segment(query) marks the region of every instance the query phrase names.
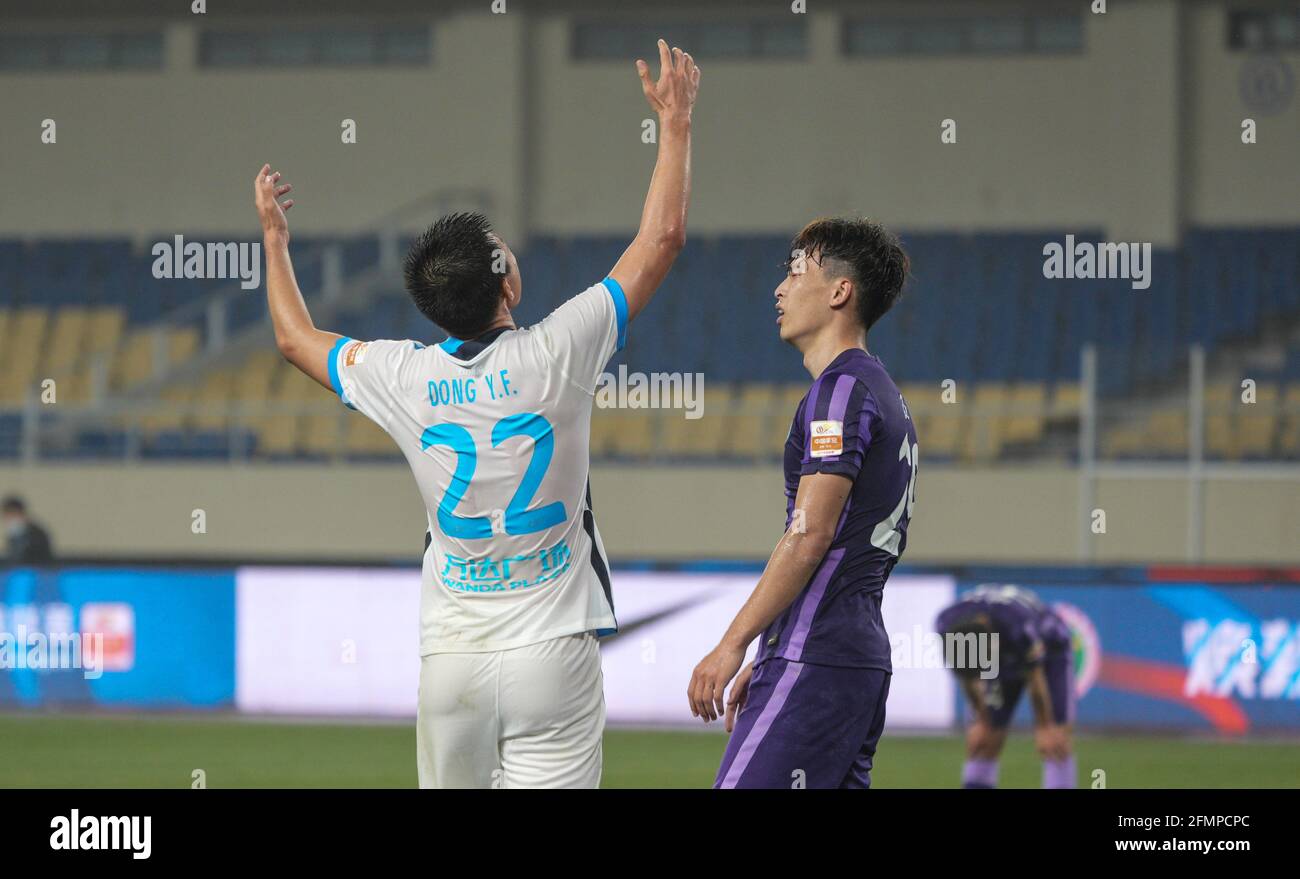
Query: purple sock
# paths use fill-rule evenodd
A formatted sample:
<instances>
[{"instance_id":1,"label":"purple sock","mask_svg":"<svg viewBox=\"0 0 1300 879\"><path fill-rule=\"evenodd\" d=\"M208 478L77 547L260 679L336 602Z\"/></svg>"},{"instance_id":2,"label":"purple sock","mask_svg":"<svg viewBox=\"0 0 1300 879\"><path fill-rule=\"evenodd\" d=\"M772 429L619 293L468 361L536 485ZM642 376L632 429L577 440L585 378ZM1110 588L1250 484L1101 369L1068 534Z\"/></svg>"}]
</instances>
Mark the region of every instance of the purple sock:
<instances>
[{"instance_id":1,"label":"purple sock","mask_svg":"<svg viewBox=\"0 0 1300 879\"><path fill-rule=\"evenodd\" d=\"M968 758L963 768L963 787L967 789L992 789L997 787L998 759L989 760Z\"/></svg>"},{"instance_id":2,"label":"purple sock","mask_svg":"<svg viewBox=\"0 0 1300 879\"><path fill-rule=\"evenodd\" d=\"M1046 789L1072 789L1076 787L1076 780L1077 776L1075 759L1073 754L1063 759L1057 760L1043 760L1042 787Z\"/></svg>"}]
</instances>

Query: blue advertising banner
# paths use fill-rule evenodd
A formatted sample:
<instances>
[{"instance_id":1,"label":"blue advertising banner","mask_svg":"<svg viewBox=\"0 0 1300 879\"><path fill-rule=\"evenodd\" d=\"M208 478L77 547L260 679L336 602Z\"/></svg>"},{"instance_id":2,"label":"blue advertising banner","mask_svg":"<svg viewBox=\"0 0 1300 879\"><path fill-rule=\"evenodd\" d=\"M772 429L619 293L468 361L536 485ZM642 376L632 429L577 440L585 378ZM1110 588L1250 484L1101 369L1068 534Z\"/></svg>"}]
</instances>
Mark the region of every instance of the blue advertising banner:
<instances>
[{"instance_id":1,"label":"blue advertising banner","mask_svg":"<svg viewBox=\"0 0 1300 879\"><path fill-rule=\"evenodd\" d=\"M1144 578L1089 579L1075 570L1066 578L1020 576L1013 584L1032 590L1065 620L1072 632L1078 726L1188 729L1239 735L1257 731L1300 731L1300 585L1290 582L1234 584L1195 581L1159 582ZM989 580L970 578L958 581L959 594ZM1030 715L1028 705L1021 705L1016 720L1027 723Z\"/></svg>"},{"instance_id":2,"label":"blue advertising banner","mask_svg":"<svg viewBox=\"0 0 1300 879\"><path fill-rule=\"evenodd\" d=\"M233 570L129 569L104 568L36 569L18 568L0 574L0 707L77 706L92 707L97 705L154 708L220 708L233 706L235 687L235 578Z\"/></svg>"},{"instance_id":3,"label":"blue advertising banner","mask_svg":"<svg viewBox=\"0 0 1300 879\"><path fill-rule=\"evenodd\" d=\"M1154 568L966 568L956 572L958 593L983 583L1011 583L1033 590L1063 617L1072 632L1079 727L1183 730L1239 735L1300 730L1300 578L1245 572L1229 583L1225 571L1166 573ZM0 709L33 707L236 708L237 661L248 680L261 680L249 619L237 633L237 584L240 568L90 567L15 569L0 573ZM286 608L281 586L266 594L283 613L258 614L251 618L278 652L289 648L277 639L280 626L310 617ZM941 699L949 719L956 687L937 695L914 687L900 674L892 702L924 708L926 700ZM379 685L366 685L342 711L365 713L383 693ZM337 607L309 602L315 627L326 632ZM906 607L908 596L900 576L893 599L886 588L886 618ZM314 660L283 686L295 690L314 673ZM933 607L913 626L926 630ZM1029 720L1028 704L1020 706L1020 722ZM237 640L243 638L244 654L237 660ZM684 635L674 627L664 637ZM625 694L612 693L611 705Z\"/></svg>"}]
</instances>

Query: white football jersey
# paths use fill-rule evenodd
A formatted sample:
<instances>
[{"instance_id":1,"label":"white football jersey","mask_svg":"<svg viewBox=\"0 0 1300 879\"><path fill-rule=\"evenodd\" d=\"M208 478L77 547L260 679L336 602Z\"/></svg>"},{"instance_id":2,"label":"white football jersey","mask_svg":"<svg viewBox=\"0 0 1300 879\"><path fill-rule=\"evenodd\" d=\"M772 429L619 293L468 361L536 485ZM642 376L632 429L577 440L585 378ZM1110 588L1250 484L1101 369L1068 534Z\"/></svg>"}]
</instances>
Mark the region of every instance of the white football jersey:
<instances>
[{"instance_id":1,"label":"white football jersey","mask_svg":"<svg viewBox=\"0 0 1300 879\"><path fill-rule=\"evenodd\" d=\"M434 347L408 341L340 339L329 355L329 380L343 402L376 422L393 438L407 459L427 509L430 540L422 561L421 654L506 650L588 630L607 635L616 628L606 555L592 515L589 488L589 449L593 396L608 359L623 346L627 321L626 299L618 282L608 278L564 303L534 327L490 333L467 342L452 338Z\"/></svg>"}]
</instances>

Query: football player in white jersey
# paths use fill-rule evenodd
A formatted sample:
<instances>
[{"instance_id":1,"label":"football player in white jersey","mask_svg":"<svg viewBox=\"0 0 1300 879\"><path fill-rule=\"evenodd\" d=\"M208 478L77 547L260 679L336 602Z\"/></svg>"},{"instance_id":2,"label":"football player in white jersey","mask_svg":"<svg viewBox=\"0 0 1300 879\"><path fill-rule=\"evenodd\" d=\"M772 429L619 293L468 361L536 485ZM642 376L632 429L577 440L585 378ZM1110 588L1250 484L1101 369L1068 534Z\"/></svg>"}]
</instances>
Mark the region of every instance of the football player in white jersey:
<instances>
[{"instance_id":1,"label":"football player in white jersey","mask_svg":"<svg viewBox=\"0 0 1300 879\"><path fill-rule=\"evenodd\" d=\"M627 324L647 304L684 245L690 186L690 126L701 72L689 55L659 40L660 76L655 82L645 61L636 61L644 95L659 117L658 155L637 235L607 277L575 296L534 327L518 328L511 314L522 298L520 270L512 251L480 214L455 214L437 221L413 246L405 261L405 284L419 310L450 337L428 348L414 341L360 340L315 328L299 292L288 251L288 185L267 164L255 178L255 199L264 234L268 302L279 349L287 360L390 433L411 467L428 513L428 540L422 569L421 660L417 729L417 765L421 787L597 787L600 779L604 704L597 636L616 629L608 565L591 509L588 483L590 418L598 377L626 338Z\"/></svg>"}]
</instances>

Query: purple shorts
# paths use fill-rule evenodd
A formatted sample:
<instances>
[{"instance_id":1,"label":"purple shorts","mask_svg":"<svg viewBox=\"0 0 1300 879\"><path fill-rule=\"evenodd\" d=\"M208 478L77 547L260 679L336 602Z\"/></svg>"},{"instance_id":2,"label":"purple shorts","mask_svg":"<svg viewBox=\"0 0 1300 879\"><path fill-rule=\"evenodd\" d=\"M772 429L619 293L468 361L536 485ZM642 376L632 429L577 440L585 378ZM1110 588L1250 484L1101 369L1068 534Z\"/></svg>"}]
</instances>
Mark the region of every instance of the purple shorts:
<instances>
[{"instance_id":1,"label":"purple shorts","mask_svg":"<svg viewBox=\"0 0 1300 879\"><path fill-rule=\"evenodd\" d=\"M755 668L744 708L740 711L715 781L714 788L868 788L877 743L883 729L891 673L878 669L832 667L772 658Z\"/></svg>"},{"instance_id":2,"label":"purple shorts","mask_svg":"<svg viewBox=\"0 0 1300 879\"><path fill-rule=\"evenodd\" d=\"M1043 667L1050 699L1052 716L1055 723L1060 724L1072 723L1074 717L1073 656L1070 650L1049 651L1043 662ZM1023 676L1009 679L997 678L977 681L983 689L984 701L989 707L990 721L995 728L1009 727L1026 686L1027 679Z\"/></svg>"}]
</instances>

